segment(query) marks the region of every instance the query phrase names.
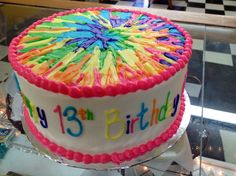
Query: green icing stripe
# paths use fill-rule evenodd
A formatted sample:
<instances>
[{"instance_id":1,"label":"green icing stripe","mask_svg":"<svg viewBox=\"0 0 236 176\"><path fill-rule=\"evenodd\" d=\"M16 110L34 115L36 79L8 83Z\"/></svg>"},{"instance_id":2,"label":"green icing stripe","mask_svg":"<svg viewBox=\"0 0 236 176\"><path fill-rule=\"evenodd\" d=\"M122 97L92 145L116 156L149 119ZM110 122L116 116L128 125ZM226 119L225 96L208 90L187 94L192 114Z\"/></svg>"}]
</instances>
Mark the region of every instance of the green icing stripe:
<instances>
[{"instance_id":1,"label":"green icing stripe","mask_svg":"<svg viewBox=\"0 0 236 176\"><path fill-rule=\"evenodd\" d=\"M56 61L49 65L50 68L54 66L59 62L60 62L60 60L64 58L68 53L73 52L74 48L75 48L76 44L72 44L72 45L65 46L62 48L58 50L55 50L50 53L44 56L50 59L48 60L52 59L56 59L54 60Z\"/></svg>"},{"instance_id":2,"label":"green icing stripe","mask_svg":"<svg viewBox=\"0 0 236 176\"><path fill-rule=\"evenodd\" d=\"M21 50L19 50L19 52L24 53L31 51L33 49L40 49L46 46L48 46L48 44L45 44L41 45L35 46L24 48Z\"/></svg>"},{"instance_id":3,"label":"green icing stripe","mask_svg":"<svg viewBox=\"0 0 236 176\"><path fill-rule=\"evenodd\" d=\"M63 23L53 23L49 22L45 22L40 25L35 28L49 27L50 27L55 28L53 27L57 28L66 27Z\"/></svg>"},{"instance_id":4,"label":"green icing stripe","mask_svg":"<svg viewBox=\"0 0 236 176\"><path fill-rule=\"evenodd\" d=\"M69 66L65 66L59 70L62 72L64 72L68 67Z\"/></svg>"},{"instance_id":5,"label":"green icing stripe","mask_svg":"<svg viewBox=\"0 0 236 176\"><path fill-rule=\"evenodd\" d=\"M49 33L38 32L34 33L28 33L28 35L32 37L39 36L41 37L41 40L51 38L57 38L58 34L56 33Z\"/></svg>"},{"instance_id":6,"label":"green icing stripe","mask_svg":"<svg viewBox=\"0 0 236 176\"><path fill-rule=\"evenodd\" d=\"M88 52L84 51L79 54L74 58L73 59L70 63L79 63L84 57L87 53Z\"/></svg>"},{"instance_id":7,"label":"green icing stripe","mask_svg":"<svg viewBox=\"0 0 236 176\"><path fill-rule=\"evenodd\" d=\"M111 51L113 56L112 61L115 66L116 66L116 59L118 54L114 48L110 46L108 47L110 51Z\"/></svg>"},{"instance_id":8,"label":"green icing stripe","mask_svg":"<svg viewBox=\"0 0 236 176\"><path fill-rule=\"evenodd\" d=\"M116 42L116 45L119 47L123 48L132 49L133 51L134 47L128 44L121 42Z\"/></svg>"},{"instance_id":9,"label":"green icing stripe","mask_svg":"<svg viewBox=\"0 0 236 176\"><path fill-rule=\"evenodd\" d=\"M23 98L27 107L28 107L30 114L31 117L33 117L33 110L31 106L30 100L24 95L23 94Z\"/></svg>"},{"instance_id":10,"label":"green icing stripe","mask_svg":"<svg viewBox=\"0 0 236 176\"><path fill-rule=\"evenodd\" d=\"M105 51L101 53L100 57L99 66L99 70L101 70L103 68L105 59L108 53L108 50L105 50Z\"/></svg>"}]
</instances>

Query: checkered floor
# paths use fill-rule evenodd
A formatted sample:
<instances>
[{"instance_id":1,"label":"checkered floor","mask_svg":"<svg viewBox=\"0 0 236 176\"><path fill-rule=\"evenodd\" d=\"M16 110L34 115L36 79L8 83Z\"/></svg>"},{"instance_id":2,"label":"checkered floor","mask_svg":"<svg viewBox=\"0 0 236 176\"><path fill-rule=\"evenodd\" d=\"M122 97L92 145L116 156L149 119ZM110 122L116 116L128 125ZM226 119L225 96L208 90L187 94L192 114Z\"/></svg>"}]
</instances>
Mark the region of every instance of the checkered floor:
<instances>
[{"instance_id":1,"label":"checkered floor","mask_svg":"<svg viewBox=\"0 0 236 176\"><path fill-rule=\"evenodd\" d=\"M188 0L188 3L184 0L173 0L173 10L187 11L201 13L213 14L224 15L236 16L236 1L234 0ZM121 5L128 6L145 7L149 7L149 1L147 0L122 0L118 1L112 0L104 0L103 3L107 3ZM154 0L154 1L150 6L150 8L166 9L168 8L167 1L168 0Z\"/></svg>"},{"instance_id":2,"label":"checkered floor","mask_svg":"<svg viewBox=\"0 0 236 176\"><path fill-rule=\"evenodd\" d=\"M226 43L206 40L205 53L205 88L205 96L204 100L205 106L212 108L231 112L236 113L235 104L236 106L236 100L232 100L232 98L235 94L236 88L234 84L232 84L233 80L233 77L236 73L236 44L230 43ZM197 39L193 39L193 54L189 64L189 76L187 82L186 88L190 94L191 102L196 105L200 105L199 103L201 87L202 77L203 55L204 44L203 40ZM219 102L212 101L212 97L217 98ZM225 86L231 88L226 88L224 89L230 92L221 91ZM224 86L219 85L223 80Z\"/></svg>"}]
</instances>

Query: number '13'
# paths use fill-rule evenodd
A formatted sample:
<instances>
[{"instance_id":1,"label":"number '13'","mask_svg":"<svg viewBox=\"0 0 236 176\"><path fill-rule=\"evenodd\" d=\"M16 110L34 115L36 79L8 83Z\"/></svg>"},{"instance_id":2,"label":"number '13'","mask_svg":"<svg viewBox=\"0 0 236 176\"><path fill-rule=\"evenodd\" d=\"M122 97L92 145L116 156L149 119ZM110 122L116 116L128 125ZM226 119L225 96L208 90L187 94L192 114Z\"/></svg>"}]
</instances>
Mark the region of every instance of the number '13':
<instances>
[{"instance_id":1,"label":"number '13'","mask_svg":"<svg viewBox=\"0 0 236 176\"><path fill-rule=\"evenodd\" d=\"M67 128L66 130L68 134L74 137L78 137L82 134L83 130L83 126L81 122L77 116L76 117L77 112L76 108L75 108L72 106L68 106L68 108L67 106L63 112L63 116L67 117L67 121L73 122L77 124L78 127L78 131L77 129L76 131L71 129L72 128ZM61 115L62 115L61 111L61 107L58 105L54 110L54 112L57 112L59 114L60 122L62 133L64 133L64 127Z\"/></svg>"}]
</instances>

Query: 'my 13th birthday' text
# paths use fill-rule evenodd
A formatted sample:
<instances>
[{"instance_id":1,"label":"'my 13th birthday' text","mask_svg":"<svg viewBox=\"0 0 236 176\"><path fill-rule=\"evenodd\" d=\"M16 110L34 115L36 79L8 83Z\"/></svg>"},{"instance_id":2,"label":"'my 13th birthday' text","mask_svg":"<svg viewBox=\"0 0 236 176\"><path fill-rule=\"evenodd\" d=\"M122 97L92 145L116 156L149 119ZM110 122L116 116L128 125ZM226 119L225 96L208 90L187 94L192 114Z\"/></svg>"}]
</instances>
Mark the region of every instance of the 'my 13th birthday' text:
<instances>
[{"instance_id":1,"label":"'my 13th birthday' text","mask_svg":"<svg viewBox=\"0 0 236 176\"><path fill-rule=\"evenodd\" d=\"M176 115L180 98L178 93L174 98L170 100L170 91L166 95L165 102L160 106L158 106L158 101L154 97L149 108L144 102L140 103L137 113L128 114L124 116L119 115L121 114L119 110L115 108L109 109L104 111L105 121L105 130L104 128L105 135L106 140L116 140L125 135L131 135L137 131L144 130L148 128L156 126L163 121L168 118L173 117ZM73 137L80 137L84 132L86 128L84 126L84 121L95 121L95 114L88 108L76 108L73 106L68 106L63 109L60 105L56 105L52 111L58 116L60 125L60 130L62 134L67 134ZM49 128L47 117L47 115L44 109L38 106L33 103L23 94L24 103L27 107L29 112L32 119L36 124L40 124L44 128ZM66 125L65 121L76 124L77 125L72 125L73 129ZM114 126L116 126L115 131L114 130ZM103 116L98 118L104 118Z\"/></svg>"}]
</instances>

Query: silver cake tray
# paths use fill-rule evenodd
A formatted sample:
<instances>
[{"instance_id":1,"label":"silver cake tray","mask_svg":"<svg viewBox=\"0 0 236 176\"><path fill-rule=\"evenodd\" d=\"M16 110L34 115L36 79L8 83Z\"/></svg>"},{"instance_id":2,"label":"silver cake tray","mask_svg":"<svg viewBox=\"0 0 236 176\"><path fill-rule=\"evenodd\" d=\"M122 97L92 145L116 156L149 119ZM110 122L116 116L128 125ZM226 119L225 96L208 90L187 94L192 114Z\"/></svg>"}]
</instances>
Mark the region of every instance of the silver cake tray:
<instances>
[{"instance_id":1,"label":"silver cake tray","mask_svg":"<svg viewBox=\"0 0 236 176\"><path fill-rule=\"evenodd\" d=\"M145 154L130 161L124 162L119 165L113 164L115 163L97 164L88 164L78 163L72 160L69 160L65 158L59 156L53 153L48 150L37 141L35 139L33 135L29 132L28 127L25 122L24 118L22 118L22 124L27 136L33 147L33 148L27 146L15 144L10 142L9 143L10 146L13 146L23 151L32 153L43 156L49 159L67 166L85 169L102 170L111 170L124 169L135 166L135 165L142 164L156 158L175 145L176 143L182 136L186 130L190 120L191 115L190 112L190 100L188 95L186 91L184 91L185 101L185 111L180 125L175 135L174 135L168 140L157 148Z\"/></svg>"}]
</instances>

